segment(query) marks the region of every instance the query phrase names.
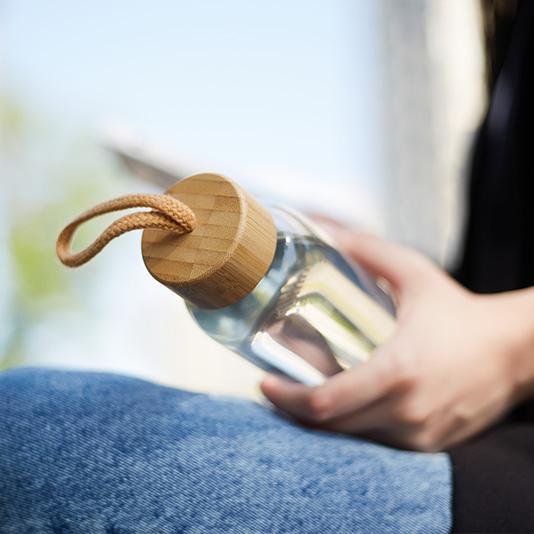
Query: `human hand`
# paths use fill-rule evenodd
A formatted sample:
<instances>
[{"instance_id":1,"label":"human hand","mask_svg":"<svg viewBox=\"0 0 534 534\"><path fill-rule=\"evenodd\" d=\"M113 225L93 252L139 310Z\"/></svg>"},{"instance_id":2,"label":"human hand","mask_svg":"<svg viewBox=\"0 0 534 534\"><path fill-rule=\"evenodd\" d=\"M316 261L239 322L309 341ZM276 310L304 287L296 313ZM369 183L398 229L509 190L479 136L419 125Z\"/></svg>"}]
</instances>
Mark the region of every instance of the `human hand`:
<instances>
[{"instance_id":1,"label":"human hand","mask_svg":"<svg viewBox=\"0 0 534 534\"><path fill-rule=\"evenodd\" d=\"M376 277L385 280L397 303L397 327L393 337L375 350L369 362L327 378L324 384L312 388L269 374L259 385L265 396L279 408L303 422L320 428L368 437L395 446L424 451L438 451L471 437L501 417L518 402L534 393L534 289L490 295L476 295L466 290L422 255L410 249L370 236L337 227L335 237L344 252Z\"/></svg>"}]
</instances>

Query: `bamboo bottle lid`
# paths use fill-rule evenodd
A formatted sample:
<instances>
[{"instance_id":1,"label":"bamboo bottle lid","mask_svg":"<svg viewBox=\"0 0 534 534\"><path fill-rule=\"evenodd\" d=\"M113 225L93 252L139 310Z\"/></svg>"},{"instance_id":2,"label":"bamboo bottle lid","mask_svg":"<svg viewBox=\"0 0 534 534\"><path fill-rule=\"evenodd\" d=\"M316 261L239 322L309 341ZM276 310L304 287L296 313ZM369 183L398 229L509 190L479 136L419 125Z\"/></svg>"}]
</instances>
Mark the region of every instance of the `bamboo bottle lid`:
<instances>
[{"instance_id":1,"label":"bamboo bottle lid","mask_svg":"<svg viewBox=\"0 0 534 534\"><path fill-rule=\"evenodd\" d=\"M142 253L145 264L152 276L187 300L203 308L218 308L230 305L245 297L260 281L267 271L273 259L276 245L276 230L271 215L244 190L225 176L212 173L201 173L182 179L165 192L182 201L192 209L197 221L197 226L190 234L178 235L167 230L145 229L142 236Z\"/></svg>"}]
</instances>

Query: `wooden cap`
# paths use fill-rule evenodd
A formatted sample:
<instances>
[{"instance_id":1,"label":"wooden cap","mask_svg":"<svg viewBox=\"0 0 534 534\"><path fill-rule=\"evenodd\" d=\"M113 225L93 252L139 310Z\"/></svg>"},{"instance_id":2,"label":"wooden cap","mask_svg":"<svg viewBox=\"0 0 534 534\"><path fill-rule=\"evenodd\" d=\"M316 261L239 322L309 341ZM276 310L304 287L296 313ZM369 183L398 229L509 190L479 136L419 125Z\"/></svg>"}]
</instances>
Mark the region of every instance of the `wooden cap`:
<instances>
[{"instance_id":1,"label":"wooden cap","mask_svg":"<svg viewBox=\"0 0 534 534\"><path fill-rule=\"evenodd\" d=\"M226 177L212 173L201 173L182 179L165 192L182 201L192 209L197 221L197 227L193 232L179 236L169 231L152 229L144 229L142 237L142 253L145 264L152 276L187 300L203 308L218 308L230 305L245 297L260 281L267 271L273 259L276 245L276 230L270 213L259 204L239 186Z\"/></svg>"}]
</instances>

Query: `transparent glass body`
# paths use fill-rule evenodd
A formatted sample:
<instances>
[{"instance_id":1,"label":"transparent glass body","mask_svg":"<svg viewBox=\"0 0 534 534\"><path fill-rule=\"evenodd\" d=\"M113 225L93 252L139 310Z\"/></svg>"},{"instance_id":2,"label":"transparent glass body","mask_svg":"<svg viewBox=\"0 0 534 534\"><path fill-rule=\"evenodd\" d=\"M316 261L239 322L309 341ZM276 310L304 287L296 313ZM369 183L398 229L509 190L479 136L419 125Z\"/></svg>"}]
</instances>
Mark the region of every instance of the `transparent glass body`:
<instances>
[{"instance_id":1,"label":"transparent glass body","mask_svg":"<svg viewBox=\"0 0 534 534\"><path fill-rule=\"evenodd\" d=\"M277 228L277 245L271 266L259 284L244 298L232 305L218 309L202 309L188 302L189 311L204 331L216 340L267 371L282 373L296 381L309 385L318 385L328 376L367 360L375 347L388 338L394 327L394 307L390 298L371 276L341 254L323 231L302 215L287 208L273 206L270 210Z\"/></svg>"}]
</instances>

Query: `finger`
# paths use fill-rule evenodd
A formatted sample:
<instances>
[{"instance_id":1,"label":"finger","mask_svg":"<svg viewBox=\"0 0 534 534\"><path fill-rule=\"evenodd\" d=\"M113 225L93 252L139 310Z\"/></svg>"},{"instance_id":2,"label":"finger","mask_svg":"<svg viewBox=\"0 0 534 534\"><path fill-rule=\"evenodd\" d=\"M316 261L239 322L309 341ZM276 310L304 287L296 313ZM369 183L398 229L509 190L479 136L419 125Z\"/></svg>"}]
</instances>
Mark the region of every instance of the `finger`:
<instances>
[{"instance_id":1,"label":"finger","mask_svg":"<svg viewBox=\"0 0 534 534\"><path fill-rule=\"evenodd\" d=\"M389 353L389 343L385 343L374 351L369 361L365 363L329 377L322 385L313 388L313 398L311 402L314 408L314 413L317 419L325 421L341 417L357 411L387 397L392 392L396 385L396 377L392 365L392 359Z\"/></svg>"},{"instance_id":2,"label":"finger","mask_svg":"<svg viewBox=\"0 0 534 534\"><path fill-rule=\"evenodd\" d=\"M382 431L387 430L391 431L395 426L392 414L392 406L389 396L385 399L380 399L376 402L350 414L315 425L322 429L338 432L356 435L365 435L371 432Z\"/></svg>"},{"instance_id":3,"label":"finger","mask_svg":"<svg viewBox=\"0 0 534 534\"><path fill-rule=\"evenodd\" d=\"M333 234L341 249L362 267L377 278L384 278L396 293L400 295L414 289L420 288L423 281L435 275L439 270L424 256L416 251L372 235L353 231L341 226L336 228Z\"/></svg>"},{"instance_id":4,"label":"finger","mask_svg":"<svg viewBox=\"0 0 534 534\"><path fill-rule=\"evenodd\" d=\"M263 393L274 404L281 409L307 421L324 422L343 416L360 409L388 395L395 383L385 344L376 350L371 360L365 364L334 375L326 380L324 384L312 388L270 375L264 379L260 386Z\"/></svg>"},{"instance_id":5,"label":"finger","mask_svg":"<svg viewBox=\"0 0 534 534\"><path fill-rule=\"evenodd\" d=\"M276 375L269 374L260 382L260 388L262 392L276 407L301 419L308 421L313 420L313 408L310 402L310 399L313 388L282 378Z\"/></svg>"}]
</instances>

